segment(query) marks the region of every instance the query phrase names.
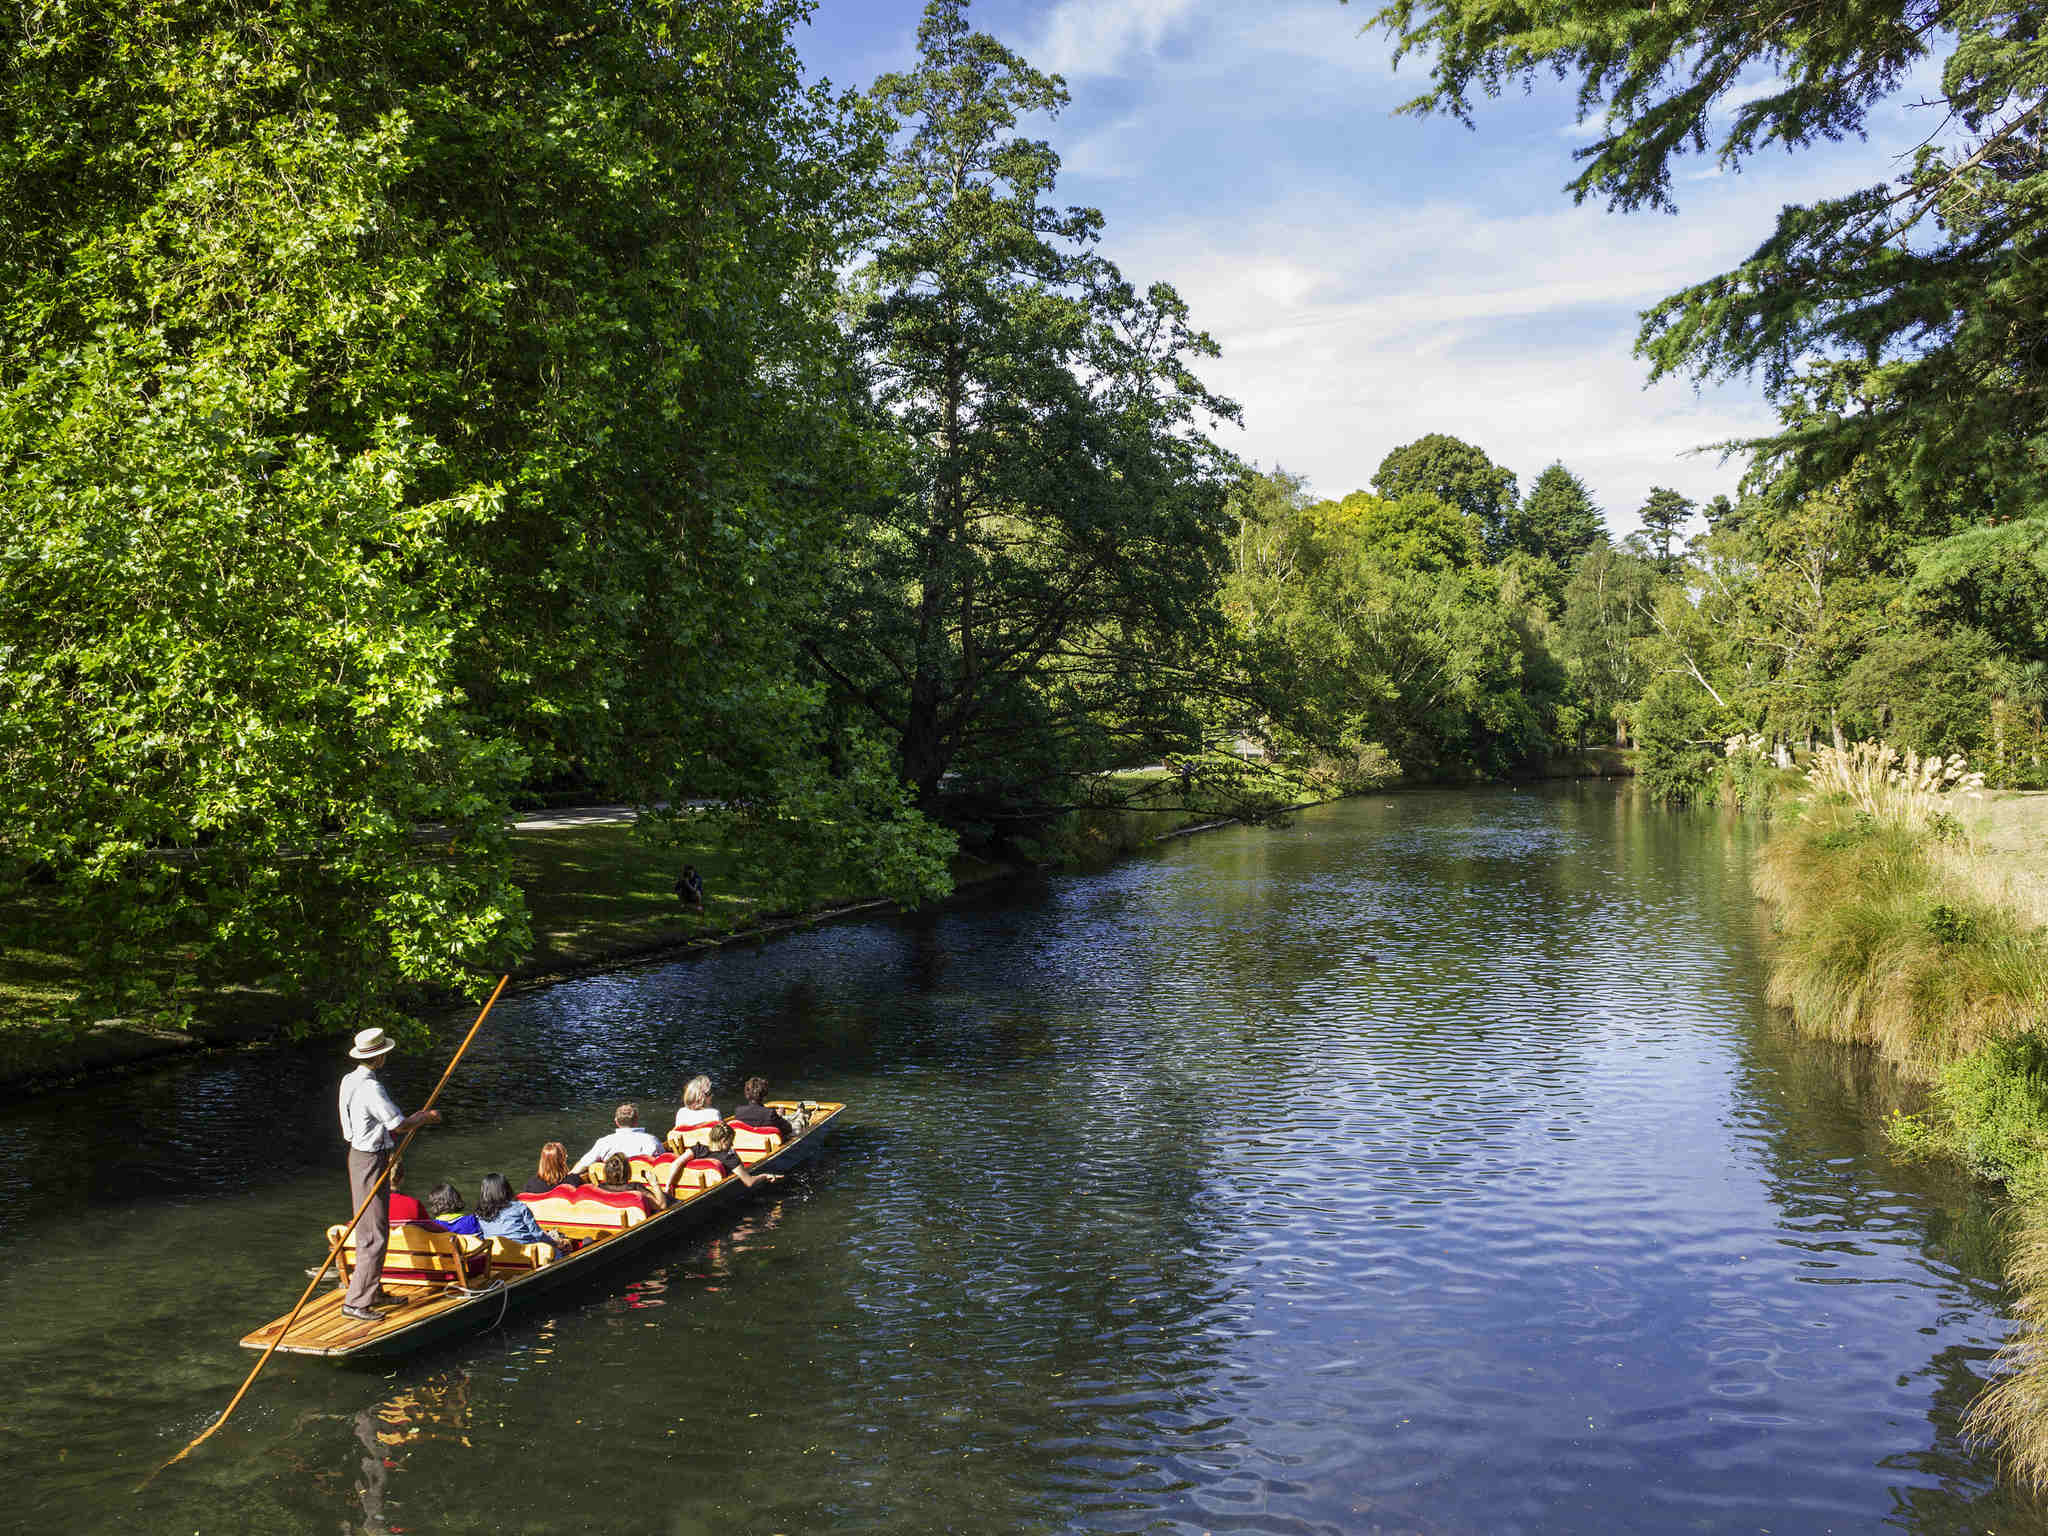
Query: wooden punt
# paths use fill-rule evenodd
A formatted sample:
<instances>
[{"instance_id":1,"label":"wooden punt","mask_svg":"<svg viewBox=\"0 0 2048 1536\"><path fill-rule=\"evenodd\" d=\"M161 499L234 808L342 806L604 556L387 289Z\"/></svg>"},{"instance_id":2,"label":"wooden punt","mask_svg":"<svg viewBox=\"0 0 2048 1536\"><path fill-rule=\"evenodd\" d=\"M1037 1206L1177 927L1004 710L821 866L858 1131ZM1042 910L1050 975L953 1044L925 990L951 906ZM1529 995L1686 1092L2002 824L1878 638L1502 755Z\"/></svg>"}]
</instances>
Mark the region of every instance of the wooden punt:
<instances>
[{"instance_id":1,"label":"wooden punt","mask_svg":"<svg viewBox=\"0 0 2048 1536\"><path fill-rule=\"evenodd\" d=\"M466 1289L454 1284L387 1286L395 1301L382 1305L377 1321L353 1320L340 1311L346 1290L340 1284L310 1300L277 1346L279 1351L347 1359L375 1359L405 1354L459 1335L495 1327L510 1311L621 1265L653 1248L734 1209L758 1189L750 1190L735 1176L708 1187L679 1190L673 1205L618 1233L595 1237L550 1264ZM783 1172L807 1159L846 1106L805 1100L811 1118L806 1130L748 1168L750 1173ZM287 1314L242 1337L244 1348L266 1350L284 1328ZM783 1102L770 1106L788 1111L797 1106Z\"/></svg>"}]
</instances>

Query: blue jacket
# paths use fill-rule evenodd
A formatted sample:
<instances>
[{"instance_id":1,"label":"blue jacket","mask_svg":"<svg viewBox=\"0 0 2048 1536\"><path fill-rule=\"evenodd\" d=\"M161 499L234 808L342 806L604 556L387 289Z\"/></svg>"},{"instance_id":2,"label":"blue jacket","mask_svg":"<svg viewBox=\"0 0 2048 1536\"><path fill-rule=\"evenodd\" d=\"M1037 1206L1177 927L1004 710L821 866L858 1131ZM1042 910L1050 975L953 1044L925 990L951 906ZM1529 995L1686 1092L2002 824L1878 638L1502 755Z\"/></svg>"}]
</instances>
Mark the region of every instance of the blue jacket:
<instances>
[{"instance_id":1,"label":"blue jacket","mask_svg":"<svg viewBox=\"0 0 2048 1536\"><path fill-rule=\"evenodd\" d=\"M515 1200L506 1206L494 1217L480 1221L481 1235L502 1237L521 1242L547 1242L551 1241L525 1204Z\"/></svg>"}]
</instances>

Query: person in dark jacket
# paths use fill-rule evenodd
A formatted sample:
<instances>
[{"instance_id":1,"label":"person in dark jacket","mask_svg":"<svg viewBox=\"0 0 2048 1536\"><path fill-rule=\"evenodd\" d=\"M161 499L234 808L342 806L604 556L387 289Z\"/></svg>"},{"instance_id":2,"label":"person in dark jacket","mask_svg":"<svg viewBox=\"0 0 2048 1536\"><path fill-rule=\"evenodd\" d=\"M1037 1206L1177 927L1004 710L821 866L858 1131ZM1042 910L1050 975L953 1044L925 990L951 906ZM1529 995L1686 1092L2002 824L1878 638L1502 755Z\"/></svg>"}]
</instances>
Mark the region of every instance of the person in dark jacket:
<instances>
[{"instance_id":1,"label":"person in dark jacket","mask_svg":"<svg viewBox=\"0 0 2048 1536\"><path fill-rule=\"evenodd\" d=\"M764 1099L769 1087L768 1079L756 1075L748 1079L744 1085L742 1105L733 1112L729 1120L734 1123L776 1130L786 1139L793 1139L794 1133L788 1121L781 1115L765 1106Z\"/></svg>"},{"instance_id":2,"label":"person in dark jacket","mask_svg":"<svg viewBox=\"0 0 2048 1536\"><path fill-rule=\"evenodd\" d=\"M706 1133L706 1144L696 1150L692 1160L706 1160L718 1163L728 1174L736 1174L744 1186L751 1187L757 1184L779 1182L784 1175L777 1173L752 1173L733 1149L734 1135L730 1126L722 1124L710 1128Z\"/></svg>"}]
</instances>

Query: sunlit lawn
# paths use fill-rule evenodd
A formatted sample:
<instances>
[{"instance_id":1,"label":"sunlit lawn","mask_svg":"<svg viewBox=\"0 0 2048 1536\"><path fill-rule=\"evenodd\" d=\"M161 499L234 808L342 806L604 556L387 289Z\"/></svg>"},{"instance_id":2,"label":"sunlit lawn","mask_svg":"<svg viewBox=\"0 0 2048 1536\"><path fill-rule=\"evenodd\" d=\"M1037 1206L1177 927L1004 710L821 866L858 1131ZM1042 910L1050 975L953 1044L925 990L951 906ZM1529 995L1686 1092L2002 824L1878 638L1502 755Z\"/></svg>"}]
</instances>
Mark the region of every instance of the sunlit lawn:
<instances>
[{"instance_id":1,"label":"sunlit lawn","mask_svg":"<svg viewBox=\"0 0 2048 1536\"><path fill-rule=\"evenodd\" d=\"M767 915L761 893L743 884L734 860L709 829L682 828L679 841L660 847L624 822L513 833L511 840L520 881L527 897L535 945L519 966L522 974L545 975L663 946L729 933ZM18 1071L44 1071L63 1062L43 1058L80 1048L79 1029L65 1017L76 998L81 962L74 955L34 947L23 940L31 913L25 903L0 904L0 1079ZM247 993L232 1000L216 996L198 999L201 1027L210 1033L231 1001L240 1016L262 1009L276 1015L282 1000ZM695 865L704 883L704 910L685 910L675 893L676 878L686 863ZM995 867L964 857L954 862L955 879L963 882L992 873ZM866 893L851 891L827 897L830 904L856 900ZM92 1055L113 1048L102 1038ZM99 1036L131 1032L93 1030Z\"/></svg>"}]
</instances>

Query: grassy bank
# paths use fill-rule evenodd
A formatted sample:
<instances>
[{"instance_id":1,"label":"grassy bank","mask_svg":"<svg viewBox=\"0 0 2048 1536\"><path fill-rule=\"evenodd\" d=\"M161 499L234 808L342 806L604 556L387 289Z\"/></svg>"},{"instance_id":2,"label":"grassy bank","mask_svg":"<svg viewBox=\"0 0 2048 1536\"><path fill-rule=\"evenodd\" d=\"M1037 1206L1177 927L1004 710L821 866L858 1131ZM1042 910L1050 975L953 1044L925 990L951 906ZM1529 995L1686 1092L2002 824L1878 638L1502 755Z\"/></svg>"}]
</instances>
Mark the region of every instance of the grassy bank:
<instances>
[{"instance_id":1,"label":"grassy bank","mask_svg":"<svg viewBox=\"0 0 2048 1536\"><path fill-rule=\"evenodd\" d=\"M1869 1046L1926 1086L1926 1105L1915 1115L1894 1114L1888 1127L1891 1142L1909 1155L1954 1157L1980 1177L2003 1184L2012 1198L2007 1266L2022 1326L2002 1355L2000 1377L1971 1410L1971 1430L1998 1442L2017 1477L2036 1488L2048 1486L2048 934L2035 915L2028 882L2044 872L2025 868L2008 827L2035 820L2045 806L1927 799L1917 807L1886 804L1881 795L1871 809L1839 796L1809 802L1775 832L1759 860L1755 884L1775 919L1769 995L1813 1035ZM2027 858L2042 859L2037 840Z\"/></svg>"},{"instance_id":2,"label":"grassy bank","mask_svg":"<svg viewBox=\"0 0 2048 1536\"><path fill-rule=\"evenodd\" d=\"M754 932L792 915L773 910L721 843L707 831L661 848L635 833L631 823L614 822L517 832L511 838L535 943L514 975L527 981L699 943L713 943ZM111 1019L82 1024L74 1015L81 977L78 958L10 937L0 948L0 1085L84 1073L200 1047L274 1038L305 1022L305 1009L292 998L246 989L219 989L190 996L190 1028L182 1031ZM697 913L681 907L673 886L684 863L694 863L704 881L704 909ZM1001 867L962 854L952 866L956 885L968 885L1003 872ZM0 934L12 936L34 931L33 914L17 904L0 910ZM822 908L863 900L871 892L828 892Z\"/></svg>"}]
</instances>

